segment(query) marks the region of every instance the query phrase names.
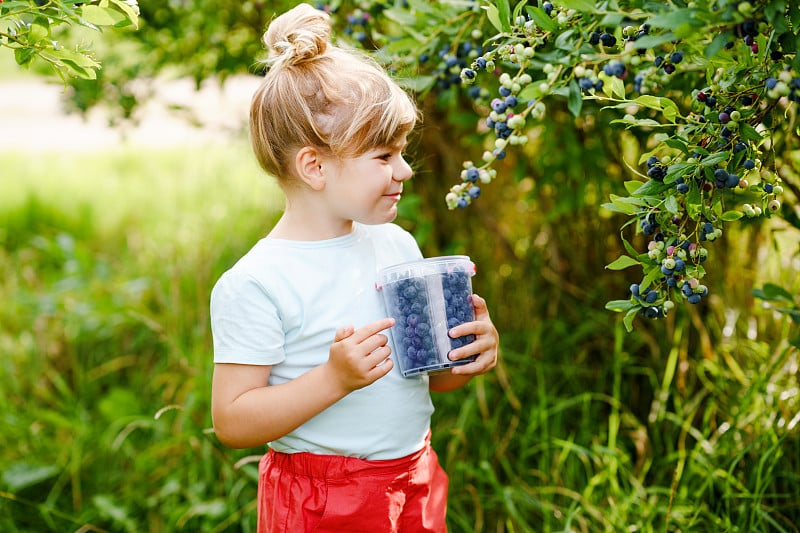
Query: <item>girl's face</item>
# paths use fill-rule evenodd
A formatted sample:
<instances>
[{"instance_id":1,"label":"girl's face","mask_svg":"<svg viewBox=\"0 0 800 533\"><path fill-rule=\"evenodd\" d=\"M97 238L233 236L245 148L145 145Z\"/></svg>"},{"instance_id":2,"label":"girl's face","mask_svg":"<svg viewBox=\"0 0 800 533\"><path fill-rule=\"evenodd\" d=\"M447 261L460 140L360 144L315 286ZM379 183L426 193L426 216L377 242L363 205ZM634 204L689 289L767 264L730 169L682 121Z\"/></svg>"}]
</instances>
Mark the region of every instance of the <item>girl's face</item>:
<instances>
[{"instance_id":1,"label":"girl's face","mask_svg":"<svg viewBox=\"0 0 800 533\"><path fill-rule=\"evenodd\" d=\"M343 159L328 163L325 168L326 184L324 192L332 215L343 221L356 221L366 224L379 224L393 221L397 215L397 207L403 188L403 182L411 178L413 171L404 158L403 153L407 142L404 136L395 146L376 148L356 157Z\"/></svg>"}]
</instances>

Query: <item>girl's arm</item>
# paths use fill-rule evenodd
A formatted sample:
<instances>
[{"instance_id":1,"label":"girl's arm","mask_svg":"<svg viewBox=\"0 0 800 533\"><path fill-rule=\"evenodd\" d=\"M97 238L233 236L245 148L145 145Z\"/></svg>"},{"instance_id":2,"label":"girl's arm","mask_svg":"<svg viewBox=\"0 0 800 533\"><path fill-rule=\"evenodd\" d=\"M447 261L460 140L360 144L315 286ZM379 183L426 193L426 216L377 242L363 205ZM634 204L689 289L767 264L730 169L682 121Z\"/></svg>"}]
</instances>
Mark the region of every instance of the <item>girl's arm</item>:
<instances>
[{"instance_id":1,"label":"girl's arm","mask_svg":"<svg viewBox=\"0 0 800 533\"><path fill-rule=\"evenodd\" d=\"M272 386L267 385L272 366L229 364L215 363L212 385L212 418L215 431L222 444L234 448L256 447L284 436L352 391L368 385L387 374L392 368L387 337L380 332L390 327L394 323L393 319L384 319L355 330L350 325L336 332L327 362L286 383Z\"/></svg>"},{"instance_id":2,"label":"girl's arm","mask_svg":"<svg viewBox=\"0 0 800 533\"><path fill-rule=\"evenodd\" d=\"M463 386L474 376L488 372L495 367L498 355L499 335L491 320L485 300L478 295L472 294L472 301L475 312L475 321L465 323L451 329L449 333L452 338L470 334L475 334L476 338L474 342L450 352L449 357L452 361L477 354L475 361L464 365L452 367L449 372L444 372L431 375L429 379L429 390L436 392L446 392Z\"/></svg>"}]
</instances>

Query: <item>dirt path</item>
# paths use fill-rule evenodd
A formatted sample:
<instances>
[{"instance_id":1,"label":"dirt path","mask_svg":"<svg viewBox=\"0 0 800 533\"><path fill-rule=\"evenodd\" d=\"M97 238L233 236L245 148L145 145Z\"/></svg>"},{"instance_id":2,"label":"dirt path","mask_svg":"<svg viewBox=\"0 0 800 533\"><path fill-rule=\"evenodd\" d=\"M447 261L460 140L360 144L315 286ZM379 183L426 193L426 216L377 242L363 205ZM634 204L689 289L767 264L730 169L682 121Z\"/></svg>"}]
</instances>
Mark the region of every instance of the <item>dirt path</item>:
<instances>
[{"instance_id":1,"label":"dirt path","mask_svg":"<svg viewBox=\"0 0 800 533\"><path fill-rule=\"evenodd\" d=\"M85 117L65 112L63 106L63 86L57 81L28 77L8 81L0 80L0 151L35 151L48 149L89 150L119 145L123 143L159 147L217 140L243 130L246 126L250 98L259 80L253 76L231 77L222 88L216 83L209 82L199 91L195 91L193 82L188 79L159 83L156 97L143 106L137 113L139 120L136 126L129 125L124 128L109 128L106 114L99 110L94 110ZM171 110L175 105L185 108L202 126L194 126L186 119L187 112L179 114Z\"/></svg>"}]
</instances>

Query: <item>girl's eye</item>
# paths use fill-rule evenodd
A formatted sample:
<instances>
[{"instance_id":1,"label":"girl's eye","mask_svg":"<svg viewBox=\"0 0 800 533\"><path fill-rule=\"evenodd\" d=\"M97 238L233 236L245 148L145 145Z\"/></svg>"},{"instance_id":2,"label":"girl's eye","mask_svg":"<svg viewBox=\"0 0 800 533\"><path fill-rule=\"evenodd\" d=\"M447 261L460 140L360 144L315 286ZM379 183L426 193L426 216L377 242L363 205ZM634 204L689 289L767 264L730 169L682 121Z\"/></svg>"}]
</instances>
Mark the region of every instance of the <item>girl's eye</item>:
<instances>
[{"instance_id":1,"label":"girl's eye","mask_svg":"<svg viewBox=\"0 0 800 533\"><path fill-rule=\"evenodd\" d=\"M386 153L379 156L379 159L386 161L388 161L390 158L391 160L392 154L391 153Z\"/></svg>"}]
</instances>

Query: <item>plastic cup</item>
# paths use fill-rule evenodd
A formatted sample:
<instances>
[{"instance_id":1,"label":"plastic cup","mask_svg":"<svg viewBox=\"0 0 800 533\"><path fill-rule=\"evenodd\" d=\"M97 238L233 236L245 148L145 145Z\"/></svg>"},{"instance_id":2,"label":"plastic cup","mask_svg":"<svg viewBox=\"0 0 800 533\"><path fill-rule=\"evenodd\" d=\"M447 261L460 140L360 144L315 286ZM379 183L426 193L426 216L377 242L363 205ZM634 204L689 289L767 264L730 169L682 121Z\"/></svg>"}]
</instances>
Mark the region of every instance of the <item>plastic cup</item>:
<instances>
[{"instance_id":1,"label":"plastic cup","mask_svg":"<svg viewBox=\"0 0 800 533\"><path fill-rule=\"evenodd\" d=\"M447 356L450 351L474 341L474 334L451 339L447 332L454 326L474 320L474 311L471 301L472 287L471 278L477 270L469 257L460 255L429 258L388 267L380 271L377 288L381 291L387 314L395 319L396 323L389 331L394 347L394 358L404 377L443 370L473 361L475 356L451 362Z\"/></svg>"}]
</instances>

